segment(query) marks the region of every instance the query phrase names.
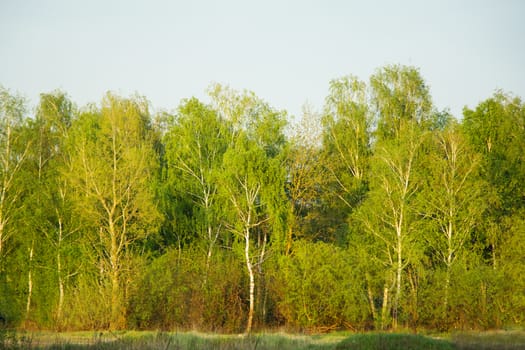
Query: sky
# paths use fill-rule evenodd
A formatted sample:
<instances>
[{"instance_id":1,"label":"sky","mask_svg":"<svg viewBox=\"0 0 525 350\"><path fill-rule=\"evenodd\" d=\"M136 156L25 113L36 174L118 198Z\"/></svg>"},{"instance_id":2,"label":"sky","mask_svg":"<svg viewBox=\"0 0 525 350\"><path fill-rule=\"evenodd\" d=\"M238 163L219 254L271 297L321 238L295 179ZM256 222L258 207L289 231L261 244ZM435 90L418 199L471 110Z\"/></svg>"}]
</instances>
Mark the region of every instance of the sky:
<instances>
[{"instance_id":1,"label":"sky","mask_svg":"<svg viewBox=\"0 0 525 350\"><path fill-rule=\"evenodd\" d=\"M36 105L40 93L61 89L79 106L100 101L105 92L112 91L125 97L136 92L146 97L156 111L174 111L182 99L194 96L208 103L206 90L214 81L238 90L250 90L276 108L287 110L292 116L299 116L305 102L318 111L322 110L330 80L352 74L365 81L381 67L392 63L417 67L428 85L436 107L441 110L447 108L458 118L464 106L471 108L500 89L525 99L525 0L398 0L394 1L312 0L206 0L0 0L0 85L26 97L32 106Z\"/></svg>"}]
</instances>

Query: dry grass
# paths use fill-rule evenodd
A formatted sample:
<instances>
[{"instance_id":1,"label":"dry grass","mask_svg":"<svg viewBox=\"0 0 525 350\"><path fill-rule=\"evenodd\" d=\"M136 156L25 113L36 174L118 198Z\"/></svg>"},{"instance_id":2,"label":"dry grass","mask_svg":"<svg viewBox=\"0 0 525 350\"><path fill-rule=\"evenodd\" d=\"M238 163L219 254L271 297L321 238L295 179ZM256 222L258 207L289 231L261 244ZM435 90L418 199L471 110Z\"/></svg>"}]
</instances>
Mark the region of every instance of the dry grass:
<instances>
[{"instance_id":1,"label":"dry grass","mask_svg":"<svg viewBox=\"0 0 525 350\"><path fill-rule=\"evenodd\" d=\"M458 349L463 350L493 350L491 349L512 350L525 349L525 332L521 331L492 331L488 332L465 332L452 334L451 339Z\"/></svg>"},{"instance_id":2,"label":"dry grass","mask_svg":"<svg viewBox=\"0 0 525 350\"><path fill-rule=\"evenodd\" d=\"M470 350L494 350L498 349L508 350L525 349L525 332L521 331L505 332L501 331L487 332L471 332L455 333L441 339L419 335L386 333L369 333L361 334L337 333L318 335L295 335L280 333L255 334L250 336L238 335L227 335L191 332L176 333L124 331L120 332L77 332L59 333L47 332L25 333L5 332L0 335L0 349L70 349L74 350L93 349L109 350L132 349L161 350L168 349L185 349L252 350L269 350L273 349L292 350L300 349L323 350L331 349L336 350L354 349L369 350L399 349Z\"/></svg>"}]
</instances>

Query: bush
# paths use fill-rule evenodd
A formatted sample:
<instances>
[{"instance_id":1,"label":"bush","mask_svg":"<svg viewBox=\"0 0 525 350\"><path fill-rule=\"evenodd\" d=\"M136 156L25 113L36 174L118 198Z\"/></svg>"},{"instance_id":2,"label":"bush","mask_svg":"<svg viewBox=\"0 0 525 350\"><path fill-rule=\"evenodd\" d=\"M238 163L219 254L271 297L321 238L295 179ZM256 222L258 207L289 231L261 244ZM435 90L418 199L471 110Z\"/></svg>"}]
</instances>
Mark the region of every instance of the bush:
<instances>
[{"instance_id":1,"label":"bush","mask_svg":"<svg viewBox=\"0 0 525 350\"><path fill-rule=\"evenodd\" d=\"M360 323L368 316L362 312L367 310L366 297L359 282L355 280L353 265L348 252L331 244L299 241L293 246L293 253L289 256L283 256L280 263L280 285L282 289L277 292L279 312L284 316L288 326L315 331L325 331L347 327L352 327L352 324Z\"/></svg>"},{"instance_id":2,"label":"bush","mask_svg":"<svg viewBox=\"0 0 525 350\"><path fill-rule=\"evenodd\" d=\"M140 274L141 278L133 287L128 308L130 327L141 329L197 329L201 330L231 332L241 329L244 319L243 306L241 293L243 276L240 264L233 254L218 250L213 254L208 270L206 266L206 256L202 251L195 249L187 249L182 251L172 250L158 258L154 259L150 264L144 267L144 271Z\"/></svg>"}]
</instances>

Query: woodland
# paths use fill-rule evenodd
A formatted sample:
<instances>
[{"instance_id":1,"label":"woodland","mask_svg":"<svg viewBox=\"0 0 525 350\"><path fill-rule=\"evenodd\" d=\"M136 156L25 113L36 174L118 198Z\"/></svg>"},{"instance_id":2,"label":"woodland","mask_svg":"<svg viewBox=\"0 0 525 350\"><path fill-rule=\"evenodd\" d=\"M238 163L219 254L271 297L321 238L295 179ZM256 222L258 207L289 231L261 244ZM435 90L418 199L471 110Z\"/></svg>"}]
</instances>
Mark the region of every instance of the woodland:
<instances>
[{"instance_id":1,"label":"woodland","mask_svg":"<svg viewBox=\"0 0 525 350\"><path fill-rule=\"evenodd\" d=\"M24 97L0 86L0 327L33 330L196 330L210 332L237 333L271 329L301 332L425 329L441 331L503 329L525 327L525 104L510 92L497 91L472 109L465 107L460 117L434 107L430 90L419 70L413 66L389 65L377 69L367 82L350 75L329 81L324 107L318 112L307 106L297 120L253 94L214 83L208 89L209 103L188 97L172 112L154 112L144 96L123 97L109 91L99 102L78 107L63 90L42 93L36 106L30 107Z\"/></svg>"}]
</instances>

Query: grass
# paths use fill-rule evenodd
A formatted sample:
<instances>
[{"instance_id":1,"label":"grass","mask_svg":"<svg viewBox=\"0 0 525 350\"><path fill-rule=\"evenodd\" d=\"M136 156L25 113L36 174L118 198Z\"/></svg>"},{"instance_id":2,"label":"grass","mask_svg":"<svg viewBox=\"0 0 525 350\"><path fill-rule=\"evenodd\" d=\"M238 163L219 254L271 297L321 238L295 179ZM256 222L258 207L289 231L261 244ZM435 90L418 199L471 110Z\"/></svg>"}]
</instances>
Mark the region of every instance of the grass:
<instances>
[{"instance_id":1,"label":"grass","mask_svg":"<svg viewBox=\"0 0 525 350\"><path fill-rule=\"evenodd\" d=\"M153 350L162 349L184 349L251 350L271 350L275 349L290 350L304 349L319 350L395 350L399 349L408 350L414 349L445 350L489 350L502 349L507 350L525 349L525 332L508 332L456 333L449 336L445 339L439 339L424 335L389 333L367 333L359 334L339 333L309 336L304 335L274 334L258 334L247 336L192 333L139 332L128 331L124 332L86 332L60 333L42 332L29 334L25 333L13 333L0 335L0 349L66 349L79 350L98 349L102 350L139 349Z\"/></svg>"},{"instance_id":2,"label":"grass","mask_svg":"<svg viewBox=\"0 0 525 350\"><path fill-rule=\"evenodd\" d=\"M261 350L270 349L281 349L285 350L308 349L316 350L333 349L335 345L342 337L328 337L300 336L280 334L256 334L248 336L240 335L228 335L188 333L142 332L91 332L53 333L39 332L31 335L19 334L15 337L11 336L5 339L2 345L0 340L0 349L69 349L73 350L90 349L112 350L129 349L193 349L197 350L202 349L234 350L257 349Z\"/></svg>"},{"instance_id":3,"label":"grass","mask_svg":"<svg viewBox=\"0 0 525 350\"><path fill-rule=\"evenodd\" d=\"M350 349L355 350L378 350L382 349L397 350L418 350L422 349L435 350L451 350L455 349L454 345L448 340L430 338L422 335L386 333L371 333L369 334L359 334L351 336L336 345L335 350L342 350Z\"/></svg>"},{"instance_id":4,"label":"grass","mask_svg":"<svg viewBox=\"0 0 525 350\"><path fill-rule=\"evenodd\" d=\"M481 333L477 332L461 333L452 334L451 338L453 343L457 345L457 349L466 350L490 350L494 349L509 350L525 349L525 332L515 331L493 331L491 332L485 332Z\"/></svg>"}]
</instances>

